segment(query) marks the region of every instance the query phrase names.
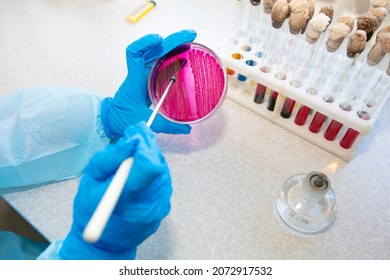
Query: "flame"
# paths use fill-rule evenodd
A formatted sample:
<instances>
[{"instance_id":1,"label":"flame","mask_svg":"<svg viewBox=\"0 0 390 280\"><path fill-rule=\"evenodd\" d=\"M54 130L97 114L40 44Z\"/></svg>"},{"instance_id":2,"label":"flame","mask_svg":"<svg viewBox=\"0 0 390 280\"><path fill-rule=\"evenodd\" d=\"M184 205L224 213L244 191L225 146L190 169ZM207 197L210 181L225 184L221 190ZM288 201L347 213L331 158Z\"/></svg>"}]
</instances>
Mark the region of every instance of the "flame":
<instances>
[{"instance_id":1,"label":"flame","mask_svg":"<svg viewBox=\"0 0 390 280\"><path fill-rule=\"evenodd\" d=\"M338 162L333 162L331 163L327 166L324 168L324 173L327 174L325 173L331 174L335 174L340 168L340 163Z\"/></svg>"}]
</instances>

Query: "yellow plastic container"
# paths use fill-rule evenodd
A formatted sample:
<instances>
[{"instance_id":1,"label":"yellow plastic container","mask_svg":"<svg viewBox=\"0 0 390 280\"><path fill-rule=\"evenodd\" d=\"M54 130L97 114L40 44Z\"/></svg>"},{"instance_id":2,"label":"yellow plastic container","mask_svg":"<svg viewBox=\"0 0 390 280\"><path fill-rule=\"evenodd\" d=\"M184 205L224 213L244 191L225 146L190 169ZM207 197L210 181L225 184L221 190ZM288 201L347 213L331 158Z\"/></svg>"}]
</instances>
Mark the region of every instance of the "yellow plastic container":
<instances>
[{"instance_id":1,"label":"yellow plastic container","mask_svg":"<svg viewBox=\"0 0 390 280\"><path fill-rule=\"evenodd\" d=\"M136 9L127 16L127 20L133 22L131 23L135 23L150 11L156 6L156 2L154 1L147 1L147 2L143 4Z\"/></svg>"}]
</instances>

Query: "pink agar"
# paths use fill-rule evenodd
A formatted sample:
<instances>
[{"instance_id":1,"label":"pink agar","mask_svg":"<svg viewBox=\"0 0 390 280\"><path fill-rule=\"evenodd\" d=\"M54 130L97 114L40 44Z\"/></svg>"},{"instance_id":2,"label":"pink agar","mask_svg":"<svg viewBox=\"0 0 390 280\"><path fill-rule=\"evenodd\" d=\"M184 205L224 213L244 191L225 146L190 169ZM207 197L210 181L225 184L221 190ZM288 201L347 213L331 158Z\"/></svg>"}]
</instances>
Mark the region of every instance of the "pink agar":
<instances>
[{"instance_id":1,"label":"pink agar","mask_svg":"<svg viewBox=\"0 0 390 280\"><path fill-rule=\"evenodd\" d=\"M154 80L149 82L149 90L152 102L156 105L161 97L169 82L171 77L176 74L176 82L173 83L165 100L160 110L163 115L169 119L178 122L191 123L199 121L211 114L221 103L226 93L226 74L221 64L215 54L203 46L192 42L184 51L165 59L158 61L151 76ZM183 67L182 61L186 61Z\"/></svg>"}]
</instances>

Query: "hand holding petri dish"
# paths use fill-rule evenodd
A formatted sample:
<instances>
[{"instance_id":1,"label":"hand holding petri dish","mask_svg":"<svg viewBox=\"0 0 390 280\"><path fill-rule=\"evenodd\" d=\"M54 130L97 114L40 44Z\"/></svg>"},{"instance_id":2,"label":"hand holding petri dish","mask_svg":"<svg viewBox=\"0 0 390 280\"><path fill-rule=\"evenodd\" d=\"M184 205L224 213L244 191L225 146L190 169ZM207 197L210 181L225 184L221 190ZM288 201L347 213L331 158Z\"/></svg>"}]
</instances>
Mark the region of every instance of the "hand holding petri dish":
<instances>
[{"instance_id":1,"label":"hand holding petri dish","mask_svg":"<svg viewBox=\"0 0 390 280\"><path fill-rule=\"evenodd\" d=\"M217 110L224 100L227 90L227 77L226 72L217 55L210 49L198 43L186 43L176 48L156 61L151 70L149 77L148 84L149 96L154 106L157 106L172 77L175 76L176 80L171 86L168 94L163 102L159 111L166 118L174 122L191 124L205 119Z\"/></svg>"}]
</instances>

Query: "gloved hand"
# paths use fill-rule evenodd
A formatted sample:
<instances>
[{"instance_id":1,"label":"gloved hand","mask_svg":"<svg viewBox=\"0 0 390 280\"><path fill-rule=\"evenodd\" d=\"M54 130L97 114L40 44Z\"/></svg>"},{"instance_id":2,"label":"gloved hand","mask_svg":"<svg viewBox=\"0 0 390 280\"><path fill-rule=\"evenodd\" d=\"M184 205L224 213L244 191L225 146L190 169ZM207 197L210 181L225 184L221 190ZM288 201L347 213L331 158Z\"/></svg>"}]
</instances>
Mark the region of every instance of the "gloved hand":
<instances>
[{"instance_id":1,"label":"gloved hand","mask_svg":"<svg viewBox=\"0 0 390 280\"><path fill-rule=\"evenodd\" d=\"M143 121L147 121L152 112L150 108L151 102L148 94L147 83L150 70L155 60L163 56L178 46L193 41L197 34L191 30L184 30L173 34L164 39L160 35L154 34L147 35L137 40L127 47L126 54L128 74L125 80L118 90L113 98L105 98L102 103L101 107L102 121L105 133L110 138L118 138L122 136L124 129L130 125ZM153 131L171 134L188 134L192 128L189 125L177 124L167 120L158 114L151 127Z\"/></svg>"},{"instance_id":2,"label":"gloved hand","mask_svg":"<svg viewBox=\"0 0 390 280\"><path fill-rule=\"evenodd\" d=\"M125 135L115 144L108 145L105 149L94 156L87 167L80 183L79 189L74 201L73 222L71 230L65 239L59 253L60 259L135 259L137 246L158 229L161 221L170 211L170 199L172 192L169 170L156 140L155 134L143 122L125 129ZM124 188L116 206L99 240L92 245L83 240L82 234L85 228L122 161L131 156L134 157L133 165Z\"/></svg>"}]
</instances>

